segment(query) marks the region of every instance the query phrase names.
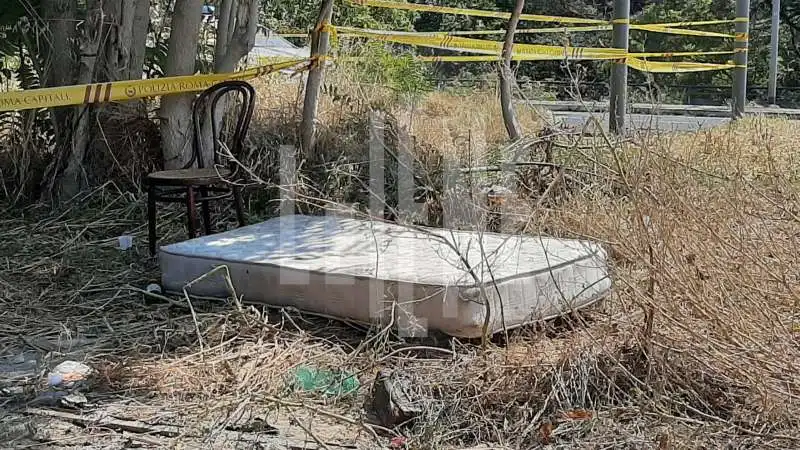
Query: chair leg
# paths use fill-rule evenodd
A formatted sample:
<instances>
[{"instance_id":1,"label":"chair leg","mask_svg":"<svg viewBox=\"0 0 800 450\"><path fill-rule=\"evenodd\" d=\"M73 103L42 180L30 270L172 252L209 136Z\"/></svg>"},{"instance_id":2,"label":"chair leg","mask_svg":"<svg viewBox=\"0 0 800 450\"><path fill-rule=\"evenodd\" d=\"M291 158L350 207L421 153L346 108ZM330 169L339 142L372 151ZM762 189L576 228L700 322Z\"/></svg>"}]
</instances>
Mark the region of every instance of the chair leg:
<instances>
[{"instance_id":1,"label":"chair leg","mask_svg":"<svg viewBox=\"0 0 800 450\"><path fill-rule=\"evenodd\" d=\"M156 251L157 236L156 227L156 188L154 184L150 184L148 187L147 202L148 226L149 248L151 257L156 255Z\"/></svg>"},{"instance_id":2,"label":"chair leg","mask_svg":"<svg viewBox=\"0 0 800 450\"><path fill-rule=\"evenodd\" d=\"M205 230L206 235L210 235L213 233L213 229L211 220L210 203L207 199L209 194L208 190L205 186L200 188L200 193L203 199L202 202L202 211L203 219Z\"/></svg>"},{"instance_id":3,"label":"chair leg","mask_svg":"<svg viewBox=\"0 0 800 450\"><path fill-rule=\"evenodd\" d=\"M190 186L187 189L186 205L187 207L187 220L189 236L189 239L192 239L196 237L196 218L197 220L196 201L194 187Z\"/></svg>"},{"instance_id":4,"label":"chair leg","mask_svg":"<svg viewBox=\"0 0 800 450\"><path fill-rule=\"evenodd\" d=\"M234 199L234 205L236 212L238 222L240 227L246 226L243 203L240 186L232 186L232 190Z\"/></svg>"}]
</instances>

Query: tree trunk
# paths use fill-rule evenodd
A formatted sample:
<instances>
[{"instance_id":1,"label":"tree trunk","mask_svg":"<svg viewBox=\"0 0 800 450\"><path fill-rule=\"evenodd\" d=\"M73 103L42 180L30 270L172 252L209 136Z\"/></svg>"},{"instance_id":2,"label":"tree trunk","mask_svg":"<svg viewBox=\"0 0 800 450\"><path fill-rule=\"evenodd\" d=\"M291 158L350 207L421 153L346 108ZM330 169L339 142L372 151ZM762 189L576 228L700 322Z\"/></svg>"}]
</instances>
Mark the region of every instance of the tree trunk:
<instances>
[{"instance_id":1,"label":"tree trunk","mask_svg":"<svg viewBox=\"0 0 800 450\"><path fill-rule=\"evenodd\" d=\"M44 86L48 87L69 85L74 82L76 57L74 49L76 30L75 24L78 4L77 0L42 0L43 17L49 31L48 42L41 47L45 53L45 64L43 68L43 77Z\"/></svg>"},{"instance_id":2,"label":"tree trunk","mask_svg":"<svg viewBox=\"0 0 800 450\"><path fill-rule=\"evenodd\" d=\"M202 19L202 7L205 0L176 0L173 16L168 49L168 56L165 69L165 76L189 75L194 73L200 27ZM192 103L194 96L190 94L183 95L170 95L162 97L160 116L164 162L167 169L173 169L182 167L191 159L192 139Z\"/></svg>"},{"instance_id":3,"label":"tree trunk","mask_svg":"<svg viewBox=\"0 0 800 450\"><path fill-rule=\"evenodd\" d=\"M64 171L58 176L56 197L62 201L77 195L84 183L85 177L83 163L89 141L89 129L91 114L91 108L87 105L78 108L72 127L71 146ZM89 2L87 9L87 17L83 24L80 39L80 60L77 84L90 84L93 80L102 38L103 13L101 0L94 0Z\"/></svg>"},{"instance_id":4,"label":"tree trunk","mask_svg":"<svg viewBox=\"0 0 800 450\"><path fill-rule=\"evenodd\" d=\"M239 62L254 48L257 29L259 0L223 0L220 7L216 37L214 69L216 73L227 73L235 71ZM207 168L213 165L213 144L211 134L211 123L206 123L203 127L203 160ZM222 112L226 110L228 104L225 98L218 103L218 113L213 120L219 125L222 121Z\"/></svg>"},{"instance_id":5,"label":"tree trunk","mask_svg":"<svg viewBox=\"0 0 800 450\"><path fill-rule=\"evenodd\" d=\"M254 48L257 29L259 0L224 0L220 11L215 50L215 72L221 73L234 71L239 62L244 57Z\"/></svg>"},{"instance_id":6,"label":"tree trunk","mask_svg":"<svg viewBox=\"0 0 800 450\"><path fill-rule=\"evenodd\" d=\"M517 141L522 136L522 131L514 110L512 87L512 81L514 77L511 67L514 39L519 19L524 7L524 0L516 0L515 7L507 27L502 54L502 61L500 73L500 87L501 105L504 122L511 141Z\"/></svg>"},{"instance_id":7,"label":"tree trunk","mask_svg":"<svg viewBox=\"0 0 800 450\"><path fill-rule=\"evenodd\" d=\"M104 0L103 6L104 18L104 58L102 62L99 81L110 81L127 80L131 78L130 59L132 48L134 20L136 8L136 3L143 0Z\"/></svg>"},{"instance_id":8,"label":"tree trunk","mask_svg":"<svg viewBox=\"0 0 800 450\"><path fill-rule=\"evenodd\" d=\"M78 5L77 0L43 0L41 4L41 13L46 25L46 37L40 47L42 51L43 61L40 71L40 77L43 87L50 87L71 85L75 82L77 58L75 48L77 11ZM63 166L63 159L71 147L71 130L73 113L77 108L62 107L51 109L51 118L55 132L56 152L56 157L50 164L42 187L46 197L54 194L54 188L55 178ZM31 48L34 53L36 48Z\"/></svg>"},{"instance_id":9,"label":"tree trunk","mask_svg":"<svg viewBox=\"0 0 800 450\"><path fill-rule=\"evenodd\" d=\"M133 25L133 31L131 40L132 44L130 55L129 74L129 79L138 79L142 78L146 56L146 45L148 29L150 22L150 0L136 0L136 7L134 12Z\"/></svg>"},{"instance_id":10,"label":"tree trunk","mask_svg":"<svg viewBox=\"0 0 800 450\"><path fill-rule=\"evenodd\" d=\"M305 94L301 127L301 142L304 158L310 157L315 144L316 120L319 99L319 95L324 73L325 60L317 60L313 65L308 75ZM329 33L320 28L325 24L330 24L333 10L333 0L323 0L316 28L312 34L311 57L327 55L329 48Z\"/></svg>"}]
</instances>

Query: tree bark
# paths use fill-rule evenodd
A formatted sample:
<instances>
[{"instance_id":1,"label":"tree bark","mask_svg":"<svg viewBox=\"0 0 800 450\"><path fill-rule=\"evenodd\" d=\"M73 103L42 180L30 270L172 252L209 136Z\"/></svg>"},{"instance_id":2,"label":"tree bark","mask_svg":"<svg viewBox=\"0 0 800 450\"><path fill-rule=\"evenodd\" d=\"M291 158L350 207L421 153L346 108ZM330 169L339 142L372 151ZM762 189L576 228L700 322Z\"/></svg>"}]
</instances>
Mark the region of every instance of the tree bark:
<instances>
[{"instance_id":1,"label":"tree bark","mask_svg":"<svg viewBox=\"0 0 800 450\"><path fill-rule=\"evenodd\" d=\"M227 73L235 71L239 62L254 48L257 29L259 0L223 0L220 7L216 37L214 69L216 73ZM206 166L210 167L213 163L213 144L211 134L211 123L206 123L203 127L203 160ZM228 106L226 99L222 99L219 103L214 121L219 125L222 120L222 113Z\"/></svg>"},{"instance_id":2,"label":"tree bark","mask_svg":"<svg viewBox=\"0 0 800 450\"><path fill-rule=\"evenodd\" d=\"M500 85L501 107L504 121L509 137L513 141L519 140L522 135L522 131L514 109L512 87L512 81L514 77L511 67L514 39L519 19L524 7L524 0L517 0L506 31L502 54L502 62L500 70Z\"/></svg>"},{"instance_id":3,"label":"tree bark","mask_svg":"<svg viewBox=\"0 0 800 450\"><path fill-rule=\"evenodd\" d=\"M319 99L319 95L324 73L325 60L317 60L309 71L306 86L301 127L301 144L304 157L310 157L315 144L316 120ZM329 48L329 33L320 29L325 24L330 24L333 10L333 0L323 0L316 28L312 34L311 57L327 55Z\"/></svg>"},{"instance_id":4,"label":"tree bark","mask_svg":"<svg viewBox=\"0 0 800 450\"><path fill-rule=\"evenodd\" d=\"M138 79L142 78L146 56L146 47L147 35L150 22L150 0L136 0L136 7L134 13L133 23L132 44L130 55L129 74L129 79Z\"/></svg>"},{"instance_id":5,"label":"tree bark","mask_svg":"<svg viewBox=\"0 0 800 450\"><path fill-rule=\"evenodd\" d=\"M258 10L259 4L258 0L224 0L221 6L217 34L217 40L215 48L215 71L218 73L234 71L239 62L254 48L258 22Z\"/></svg>"},{"instance_id":6,"label":"tree bark","mask_svg":"<svg viewBox=\"0 0 800 450\"><path fill-rule=\"evenodd\" d=\"M165 66L165 76L189 75L194 73L199 34L202 17L202 10L203 0L176 0L173 16L168 48L168 58ZM192 108L193 94L171 95L162 97L160 114L164 164L167 169L173 169L182 167L191 159L192 139Z\"/></svg>"},{"instance_id":7,"label":"tree bark","mask_svg":"<svg viewBox=\"0 0 800 450\"><path fill-rule=\"evenodd\" d=\"M46 25L46 33L41 46L43 59L40 76L43 87L50 87L70 85L75 84L77 58L75 44L77 29L75 25L78 5L77 0L43 0L41 4L41 13ZM45 179L42 187L46 197L54 194L54 185L58 174L63 166L64 156L68 154L71 147L71 132L73 112L79 108L62 107L51 109L51 119L55 133L56 151L56 157L51 163L47 170L48 175Z\"/></svg>"},{"instance_id":8,"label":"tree bark","mask_svg":"<svg viewBox=\"0 0 800 450\"><path fill-rule=\"evenodd\" d=\"M113 81L130 79L131 74L130 65L130 58L132 47L134 20L137 2L142 0L104 0L103 4L104 22L104 58L102 62L101 81Z\"/></svg>"},{"instance_id":9,"label":"tree bark","mask_svg":"<svg viewBox=\"0 0 800 450\"><path fill-rule=\"evenodd\" d=\"M71 145L65 169L58 178L56 197L62 201L71 198L79 193L84 184L85 178L83 163L90 137L89 131L91 108L87 105L77 108L72 127ZM103 13L101 0L92 0L88 3L86 20L84 21L80 39L80 60L78 76L76 80L78 84L87 84L92 83L96 67L102 36Z\"/></svg>"},{"instance_id":10,"label":"tree bark","mask_svg":"<svg viewBox=\"0 0 800 450\"><path fill-rule=\"evenodd\" d=\"M74 82L76 57L74 49L76 34L76 28L75 24L78 5L77 0L42 0L42 7L43 17L49 30L48 41L42 46L45 53L45 61L43 75L44 86L48 87L69 85Z\"/></svg>"}]
</instances>

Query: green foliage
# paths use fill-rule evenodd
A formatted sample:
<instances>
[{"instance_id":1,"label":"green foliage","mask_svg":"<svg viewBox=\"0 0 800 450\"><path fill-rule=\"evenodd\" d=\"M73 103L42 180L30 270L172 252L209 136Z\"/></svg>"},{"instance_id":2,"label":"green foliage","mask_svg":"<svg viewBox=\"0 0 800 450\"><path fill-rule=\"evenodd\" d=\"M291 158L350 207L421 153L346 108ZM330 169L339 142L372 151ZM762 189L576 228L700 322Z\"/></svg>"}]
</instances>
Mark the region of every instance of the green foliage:
<instances>
[{"instance_id":1,"label":"green foliage","mask_svg":"<svg viewBox=\"0 0 800 450\"><path fill-rule=\"evenodd\" d=\"M409 31L413 30L413 21L418 14L410 12L388 9L366 7L352 4L347 0L340 0L335 3L334 10L333 23L337 25L376 29L405 30ZM292 31L301 30L306 31L312 29L316 23L322 0L274 0L276 1L263 2L260 21L265 27L278 31Z\"/></svg>"},{"instance_id":2,"label":"green foliage","mask_svg":"<svg viewBox=\"0 0 800 450\"><path fill-rule=\"evenodd\" d=\"M664 23L699 20L731 19L734 15L733 3L728 0L695 0L691 2L676 0L666 0L646 6L637 21L641 23ZM669 35L649 32L633 31L631 35L631 51L666 52L721 51L730 51L733 46L733 40L707 37ZM703 84L729 84L731 74L725 71L720 72L711 71L692 73L659 75L658 80L663 83L696 85ZM732 56L722 55L723 56L696 57L691 59L697 61L720 63L726 63ZM732 23L703 28L706 30L729 33L734 32ZM638 81L643 81L644 75L637 74ZM681 57L674 60L686 60Z\"/></svg>"},{"instance_id":3,"label":"green foliage","mask_svg":"<svg viewBox=\"0 0 800 450\"><path fill-rule=\"evenodd\" d=\"M392 90L396 95L398 100L403 99L412 100L433 89L433 85L431 81L430 68L427 64L416 59L412 52L395 50L380 42L369 41L347 52L348 56L352 56L355 58L343 60L341 67L354 77L360 83L382 85Z\"/></svg>"}]
</instances>

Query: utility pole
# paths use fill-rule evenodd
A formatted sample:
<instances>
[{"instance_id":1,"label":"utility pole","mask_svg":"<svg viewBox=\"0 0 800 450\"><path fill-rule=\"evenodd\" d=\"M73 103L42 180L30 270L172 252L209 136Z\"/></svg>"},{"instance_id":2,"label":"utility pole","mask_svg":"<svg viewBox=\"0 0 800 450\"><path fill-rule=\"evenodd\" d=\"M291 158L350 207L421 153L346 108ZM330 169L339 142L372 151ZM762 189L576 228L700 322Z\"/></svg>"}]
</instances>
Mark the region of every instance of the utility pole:
<instances>
[{"instance_id":1,"label":"utility pole","mask_svg":"<svg viewBox=\"0 0 800 450\"><path fill-rule=\"evenodd\" d=\"M781 8L780 4L780 0L772 0L771 44L770 59L769 72L768 101L770 105L776 105L777 89L778 63L779 34L780 24L780 12Z\"/></svg>"},{"instance_id":2,"label":"utility pole","mask_svg":"<svg viewBox=\"0 0 800 450\"><path fill-rule=\"evenodd\" d=\"M610 94L609 117L609 130L613 133L619 134L623 132L625 127L625 122L627 98L627 63L625 58L614 62L611 77ZM622 49L627 53L628 49L630 21L630 0L614 0L613 39L612 44L614 48Z\"/></svg>"},{"instance_id":3,"label":"utility pole","mask_svg":"<svg viewBox=\"0 0 800 450\"><path fill-rule=\"evenodd\" d=\"M744 115L746 102L748 52L749 32L750 0L736 0L736 18L734 48L735 53L734 58L735 65L734 72L733 101L733 106L732 117L734 120L740 118Z\"/></svg>"}]
</instances>

